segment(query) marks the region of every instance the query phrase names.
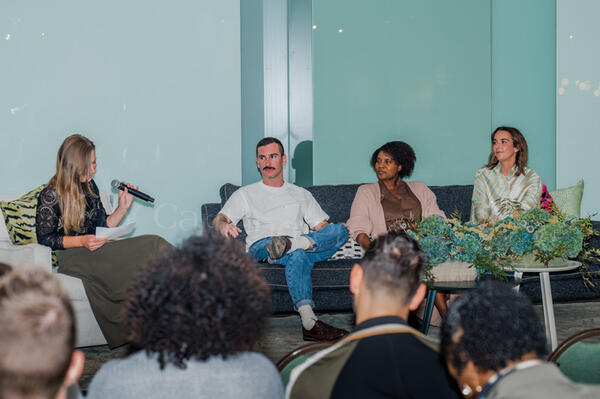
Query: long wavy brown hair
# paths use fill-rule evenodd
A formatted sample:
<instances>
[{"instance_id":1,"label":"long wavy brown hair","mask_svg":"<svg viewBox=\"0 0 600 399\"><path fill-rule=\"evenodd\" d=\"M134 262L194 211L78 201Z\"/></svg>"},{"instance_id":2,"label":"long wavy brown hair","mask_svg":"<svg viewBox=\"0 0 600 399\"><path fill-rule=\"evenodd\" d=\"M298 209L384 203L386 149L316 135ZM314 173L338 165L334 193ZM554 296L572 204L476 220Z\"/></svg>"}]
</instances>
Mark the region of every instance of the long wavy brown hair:
<instances>
[{"instance_id":1,"label":"long wavy brown hair","mask_svg":"<svg viewBox=\"0 0 600 399\"><path fill-rule=\"evenodd\" d=\"M87 180L91 169L92 152L96 149L93 142L87 138L79 134L75 134L66 138L59 149L57 157L56 168L56 173L50 180L48 184L56 189L62 218L63 227L66 234L73 232L80 232L83 225L85 214L85 196L81 184L85 182L87 192L93 197L97 197L92 191Z\"/></svg>"},{"instance_id":2,"label":"long wavy brown hair","mask_svg":"<svg viewBox=\"0 0 600 399\"><path fill-rule=\"evenodd\" d=\"M494 131L491 135L491 140L492 148L495 134L499 131L507 131L511 136L513 142L513 146L519 150L516 154L516 158L515 165L517 166L517 170L514 176L518 176L524 173L527 165L528 157L528 148L527 143L522 133L517 128L505 126L500 126L494 130ZM491 170L496 166L499 162L494 153L493 148L490 153L486 167Z\"/></svg>"}]
</instances>

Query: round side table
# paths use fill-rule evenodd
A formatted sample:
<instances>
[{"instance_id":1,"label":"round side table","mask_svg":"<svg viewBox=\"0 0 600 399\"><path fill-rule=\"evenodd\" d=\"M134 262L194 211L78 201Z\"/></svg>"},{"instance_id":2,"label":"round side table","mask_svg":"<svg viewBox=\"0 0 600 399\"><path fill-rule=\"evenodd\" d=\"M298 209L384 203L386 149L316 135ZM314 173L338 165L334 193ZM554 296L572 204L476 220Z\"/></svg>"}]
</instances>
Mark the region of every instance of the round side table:
<instances>
[{"instance_id":1,"label":"round side table","mask_svg":"<svg viewBox=\"0 0 600 399\"><path fill-rule=\"evenodd\" d=\"M470 290L476 288L480 281L479 276L478 279L466 281L435 281L432 285L427 287L426 305L423 317L423 323L421 328L421 332L426 335L428 334L429 326L433 310L435 298L437 291L447 291Z\"/></svg>"},{"instance_id":2,"label":"round side table","mask_svg":"<svg viewBox=\"0 0 600 399\"><path fill-rule=\"evenodd\" d=\"M490 280L502 281L517 286L519 285L519 281L510 277L505 280L499 280L491 275L481 274L483 275L478 275L476 279L465 281L436 281L427 287L427 292L425 309L423 317L423 323L421 328L421 332L426 335L428 334L429 326L434 306L435 296L438 291L467 291L475 288L484 281L492 281Z\"/></svg>"},{"instance_id":3,"label":"round side table","mask_svg":"<svg viewBox=\"0 0 600 399\"><path fill-rule=\"evenodd\" d=\"M519 272L530 273L539 273L545 324L546 336L549 343L551 343L551 350L553 351L557 346L557 338L552 295L549 274L555 272L561 272L575 269L581 266L580 262L568 260L565 265L543 267L545 266L533 266L529 267L525 265L515 265L515 270Z\"/></svg>"}]
</instances>

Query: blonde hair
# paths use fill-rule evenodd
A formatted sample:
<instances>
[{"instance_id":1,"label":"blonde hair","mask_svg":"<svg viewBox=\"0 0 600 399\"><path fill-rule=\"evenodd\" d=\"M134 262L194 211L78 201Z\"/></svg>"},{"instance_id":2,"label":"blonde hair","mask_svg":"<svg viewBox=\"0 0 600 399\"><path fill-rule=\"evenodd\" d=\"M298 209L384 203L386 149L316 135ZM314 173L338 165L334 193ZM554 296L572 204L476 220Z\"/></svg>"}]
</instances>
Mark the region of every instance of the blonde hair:
<instances>
[{"instance_id":1,"label":"blonde hair","mask_svg":"<svg viewBox=\"0 0 600 399\"><path fill-rule=\"evenodd\" d=\"M75 327L73 310L69 299L62 289L57 279L49 272L31 267L20 267L9 271L0 277L0 362L0 398L54 398L62 385L69 367L75 344Z\"/></svg>"},{"instance_id":2,"label":"blonde hair","mask_svg":"<svg viewBox=\"0 0 600 399\"><path fill-rule=\"evenodd\" d=\"M56 164L56 173L51 179L48 184L56 189L58 196L58 200L62 218L63 227L66 235L72 232L80 232L83 226L85 214L85 195L82 189L81 185L85 180L87 192L92 196L97 197L92 191L89 184L86 180L89 175L91 167L91 155L95 148L94 142L79 134L75 134L66 138L59 149Z\"/></svg>"}]
</instances>

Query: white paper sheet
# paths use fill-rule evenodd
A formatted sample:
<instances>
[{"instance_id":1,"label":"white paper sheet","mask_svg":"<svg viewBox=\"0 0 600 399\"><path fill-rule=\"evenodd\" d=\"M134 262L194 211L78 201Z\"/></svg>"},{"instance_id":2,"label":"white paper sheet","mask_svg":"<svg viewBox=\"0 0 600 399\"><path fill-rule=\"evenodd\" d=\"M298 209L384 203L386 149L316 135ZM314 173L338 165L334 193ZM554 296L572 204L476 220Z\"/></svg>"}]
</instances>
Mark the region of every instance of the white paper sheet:
<instances>
[{"instance_id":1,"label":"white paper sheet","mask_svg":"<svg viewBox=\"0 0 600 399\"><path fill-rule=\"evenodd\" d=\"M96 237L101 238L115 239L128 234L132 232L136 226L136 222L131 222L121 226L119 226L114 228L96 227Z\"/></svg>"}]
</instances>

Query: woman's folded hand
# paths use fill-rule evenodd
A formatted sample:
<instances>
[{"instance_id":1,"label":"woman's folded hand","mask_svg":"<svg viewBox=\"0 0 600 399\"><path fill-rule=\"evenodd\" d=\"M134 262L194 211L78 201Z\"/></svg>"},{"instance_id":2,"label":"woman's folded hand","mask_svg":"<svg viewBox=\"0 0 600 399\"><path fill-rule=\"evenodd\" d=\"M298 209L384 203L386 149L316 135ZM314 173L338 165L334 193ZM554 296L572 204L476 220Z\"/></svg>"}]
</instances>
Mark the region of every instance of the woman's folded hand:
<instances>
[{"instance_id":1,"label":"woman's folded hand","mask_svg":"<svg viewBox=\"0 0 600 399\"><path fill-rule=\"evenodd\" d=\"M94 251L98 249L104 245L108 240L108 238L99 238L94 235L82 235L84 236L79 236L81 244L81 246L86 247L89 251Z\"/></svg>"}]
</instances>

